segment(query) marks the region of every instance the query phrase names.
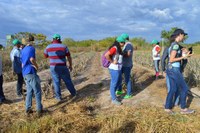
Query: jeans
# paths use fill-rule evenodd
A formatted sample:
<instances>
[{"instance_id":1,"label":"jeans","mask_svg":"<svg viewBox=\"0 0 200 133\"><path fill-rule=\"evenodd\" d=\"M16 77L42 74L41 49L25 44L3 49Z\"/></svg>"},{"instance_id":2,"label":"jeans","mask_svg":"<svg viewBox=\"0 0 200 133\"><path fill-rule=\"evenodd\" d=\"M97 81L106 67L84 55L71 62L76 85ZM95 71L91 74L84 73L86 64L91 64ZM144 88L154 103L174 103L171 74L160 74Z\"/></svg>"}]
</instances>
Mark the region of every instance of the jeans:
<instances>
[{"instance_id":1,"label":"jeans","mask_svg":"<svg viewBox=\"0 0 200 133\"><path fill-rule=\"evenodd\" d=\"M121 69L122 73L123 74L124 74L125 81L127 88L127 95L131 95L132 93L132 85L131 76L131 72L132 66L130 67L122 67L122 71ZM121 91L122 91L122 81L120 81L120 85L118 90Z\"/></svg>"},{"instance_id":2,"label":"jeans","mask_svg":"<svg viewBox=\"0 0 200 133\"><path fill-rule=\"evenodd\" d=\"M75 89L71 79L69 69L65 66L56 66L54 67L50 67L51 75L53 80L55 95L56 95L56 99L61 100L61 93L60 82L62 78L67 88L73 97L74 96L76 95L76 89Z\"/></svg>"},{"instance_id":3,"label":"jeans","mask_svg":"<svg viewBox=\"0 0 200 133\"><path fill-rule=\"evenodd\" d=\"M186 101L188 89L188 87L179 69L172 67L173 68L168 68L166 71L166 72L168 76L170 85L170 89L167 95L165 107L167 109L172 109L173 105L173 98L175 94L176 93L178 88L180 89L180 104L182 109L186 108Z\"/></svg>"},{"instance_id":4,"label":"jeans","mask_svg":"<svg viewBox=\"0 0 200 133\"><path fill-rule=\"evenodd\" d=\"M23 76L22 73L18 73L17 76L18 76L17 85L17 95L21 95L22 93L23 80Z\"/></svg>"},{"instance_id":5,"label":"jeans","mask_svg":"<svg viewBox=\"0 0 200 133\"><path fill-rule=\"evenodd\" d=\"M175 93L173 100L173 105L178 105L179 104L180 94L180 90L178 87L177 90ZM168 75L166 75L166 81L168 92L169 94L170 88L170 84ZM177 71L179 70L180 72L180 68L176 67L173 68L178 70Z\"/></svg>"},{"instance_id":6,"label":"jeans","mask_svg":"<svg viewBox=\"0 0 200 133\"><path fill-rule=\"evenodd\" d=\"M110 85L110 92L112 100L116 100L117 97L116 96L115 91L116 93L117 87L118 89L121 83L122 74L121 70L117 70L109 69L110 74L111 78Z\"/></svg>"},{"instance_id":7,"label":"jeans","mask_svg":"<svg viewBox=\"0 0 200 133\"><path fill-rule=\"evenodd\" d=\"M1 75L0 78L0 102L2 102L6 99L5 98L3 90L3 75Z\"/></svg>"},{"instance_id":8,"label":"jeans","mask_svg":"<svg viewBox=\"0 0 200 133\"><path fill-rule=\"evenodd\" d=\"M154 65L156 73L157 72L159 72L159 64L160 60L154 60Z\"/></svg>"},{"instance_id":9,"label":"jeans","mask_svg":"<svg viewBox=\"0 0 200 133\"><path fill-rule=\"evenodd\" d=\"M24 76L24 78L26 85L27 89L26 104L26 111L30 110L32 106L32 101L33 91L35 95L36 105L37 111L42 111L43 107L41 102L42 98L41 93L41 88L39 76L36 74L28 74Z\"/></svg>"}]
</instances>

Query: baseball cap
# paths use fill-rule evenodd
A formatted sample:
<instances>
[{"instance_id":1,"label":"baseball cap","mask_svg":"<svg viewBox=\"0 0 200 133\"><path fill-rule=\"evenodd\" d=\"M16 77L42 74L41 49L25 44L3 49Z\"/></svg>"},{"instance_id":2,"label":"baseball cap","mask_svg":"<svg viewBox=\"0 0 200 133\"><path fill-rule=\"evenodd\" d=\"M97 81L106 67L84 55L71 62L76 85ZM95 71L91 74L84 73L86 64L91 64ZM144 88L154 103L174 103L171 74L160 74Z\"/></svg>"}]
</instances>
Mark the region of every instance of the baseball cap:
<instances>
[{"instance_id":1,"label":"baseball cap","mask_svg":"<svg viewBox=\"0 0 200 133\"><path fill-rule=\"evenodd\" d=\"M121 34L121 37L125 39L127 42L129 39L129 35L125 33Z\"/></svg>"},{"instance_id":2,"label":"baseball cap","mask_svg":"<svg viewBox=\"0 0 200 133\"><path fill-rule=\"evenodd\" d=\"M55 34L54 33L53 38L58 40L62 38L61 37L59 34Z\"/></svg>"},{"instance_id":3,"label":"baseball cap","mask_svg":"<svg viewBox=\"0 0 200 133\"><path fill-rule=\"evenodd\" d=\"M117 42L122 43L126 41L122 36L118 36L116 40Z\"/></svg>"},{"instance_id":4,"label":"baseball cap","mask_svg":"<svg viewBox=\"0 0 200 133\"><path fill-rule=\"evenodd\" d=\"M176 29L171 36L175 36L180 34L184 34L184 36L187 35L189 35L183 31L185 30L180 29Z\"/></svg>"},{"instance_id":5,"label":"baseball cap","mask_svg":"<svg viewBox=\"0 0 200 133\"><path fill-rule=\"evenodd\" d=\"M151 44L159 44L159 42L158 41L154 39L155 40L152 40Z\"/></svg>"},{"instance_id":6,"label":"baseball cap","mask_svg":"<svg viewBox=\"0 0 200 133\"><path fill-rule=\"evenodd\" d=\"M18 44L22 44L21 43L18 39L14 39L16 40L12 40L14 41L12 42L14 46Z\"/></svg>"}]
</instances>

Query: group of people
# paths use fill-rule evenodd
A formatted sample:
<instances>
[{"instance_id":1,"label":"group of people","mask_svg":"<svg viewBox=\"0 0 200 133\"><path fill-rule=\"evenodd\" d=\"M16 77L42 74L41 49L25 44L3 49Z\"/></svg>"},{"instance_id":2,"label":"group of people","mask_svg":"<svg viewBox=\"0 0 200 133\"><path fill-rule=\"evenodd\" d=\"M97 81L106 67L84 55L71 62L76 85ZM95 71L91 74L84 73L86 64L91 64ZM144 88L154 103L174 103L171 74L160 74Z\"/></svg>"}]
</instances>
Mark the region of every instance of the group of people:
<instances>
[{"instance_id":1,"label":"group of people","mask_svg":"<svg viewBox=\"0 0 200 133\"><path fill-rule=\"evenodd\" d=\"M181 46L180 43L184 41L184 39L187 34L181 29L176 29L171 36L170 41L170 46L166 48L162 54L162 59L161 56L161 49L157 40L153 40L151 43L153 47L152 51L152 55L155 69L155 80L159 80L159 64L161 59L162 66L162 70L166 73L166 84L168 89L168 93L166 98L165 109L166 112L171 114L175 113L172 110L175 105L180 105L181 109L180 114L187 114L194 113L194 110L187 108L186 102L189 89L185 81L182 73L187 63L187 58L192 55L188 49ZM110 85L110 91L112 103L117 105L121 105L123 103L117 97L117 95L121 95L125 92L122 91L122 75L124 74L125 83L127 88L127 94L122 99L127 99L132 97L131 70L133 66L132 58L133 52L133 45L129 41L129 34L123 34L117 37L115 42L110 47L105 55L106 59L111 63L108 68L110 73L111 78Z\"/></svg>"},{"instance_id":2,"label":"group of people","mask_svg":"<svg viewBox=\"0 0 200 133\"><path fill-rule=\"evenodd\" d=\"M34 36L30 35L26 38L27 43L25 46L17 39L13 40L13 46L14 46L10 54L11 62L12 60L12 65L13 73L17 74L18 79L17 82L16 92L18 97L21 97L25 91L22 88L24 82L25 80L26 88L26 93L25 106L26 114L28 115L33 112L32 107L32 102L33 92L34 94L36 103L36 107L38 116L40 116L44 112L42 102L42 95L41 88L40 79L37 73L38 67L39 69L36 59L36 53L35 49L33 45L34 39L35 41ZM59 102L62 100L60 84L62 78L65 83L67 88L70 92L72 97L75 97L77 92L76 91L73 84L70 76L70 72L68 72L72 70L72 60L69 49L68 49L66 45L63 45L61 41L61 37L58 33L53 36L53 40L52 43L47 46L44 51L44 57L49 58L50 66L50 70L53 81L56 101ZM3 91L3 87L2 64L2 60L0 57L0 103L2 103L6 101ZM67 57L69 63L67 65L67 61L65 57Z\"/></svg>"},{"instance_id":3,"label":"group of people","mask_svg":"<svg viewBox=\"0 0 200 133\"><path fill-rule=\"evenodd\" d=\"M133 52L133 46L129 40L129 35L125 33L123 33L123 34L117 37L115 42L110 46L108 50L105 54L106 59L109 61L110 61L110 63L109 67L108 67L111 78L110 85L110 91L112 102L113 104L120 105L122 104L120 100L118 98L117 100L117 95L121 95L124 93L122 89L122 75L124 74L125 83L127 87L127 94L122 98L127 99L128 99L132 97L132 87L131 74L131 70L133 66L132 58Z\"/></svg>"},{"instance_id":4,"label":"group of people","mask_svg":"<svg viewBox=\"0 0 200 133\"><path fill-rule=\"evenodd\" d=\"M173 107L179 105L180 103L181 110L181 114L187 114L194 113L194 110L188 109L186 104L187 96L189 89L186 83L182 74L187 63L187 58L191 56L192 56L192 52L180 45L181 42L183 42L184 38L187 34L181 29L176 29L173 33L170 38L170 46L166 48L162 54L162 59L160 56L161 49L160 48L158 40L154 40L150 43L153 45L152 54L155 69L156 73L155 75L156 79L157 80L159 76L159 63L161 59L161 61L162 71L166 73L166 84L168 89L168 93L166 99L165 107L165 111L171 114L175 113L172 111Z\"/></svg>"},{"instance_id":5,"label":"group of people","mask_svg":"<svg viewBox=\"0 0 200 133\"><path fill-rule=\"evenodd\" d=\"M161 59L162 65L162 69L166 74L166 81L168 92L166 99L165 107L165 111L169 113L173 113L172 108L180 103L181 109L181 114L189 114L194 112L194 110L188 109L186 106L186 102L188 90L188 87L183 77L182 72L187 62L187 58L191 56L190 52L179 44L184 40L185 35L188 35L181 29L176 29L172 35L170 39L171 45L165 49L162 55L162 60L160 56L161 49L157 40L154 40L150 43L153 45L152 54L156 73L155 76L157 81L159 74L159 63ZM32 97L34 92L36 101L37 113L41 114L43 111L40 80L39 76L37 74L38 66L36 60L35 48L33 46L34 37L32 35L28 35L27 44L23 47L21 42L17 38L13 42L14 47L10 54L11 59L12 63L13 72L16 73L18 78L17 83L17 94L19 97L23 94L22 85L24 80L26 84L26 107L25 109L27 114L32 113ZM110 91L112 103L116 105L120 105L122 104L121 100L117 98L117 95L122 95L125 93L122 89L122 78L124 75L125 84L127 89L126 93L122 99L128 99L132 97L133 90L132 89L131 72L133 65L132 57L133 55L133 46L129 40L129 34L124 33L119 36L116 39L105 54L105 58L111 63L108 67L111 78L110 83ZM72 59L69 50L66 45L63 45L61 41L61 36L58 34L54 34L52 43L47 46L44 51L44 57L49 58L50 66L50 70L53 81L54 89L55 93L55 97L58 102L62 101L62 98L60 84L62 78L72 97L75 97L77 93L76 89L75 89L70 76L70 71L72 71ZM3 82L2 69L2 60L0 57L0 104L6 100L4 95L2 86ZM166 59L167 61L165 66Z\"/></svg>"}]
</instances>

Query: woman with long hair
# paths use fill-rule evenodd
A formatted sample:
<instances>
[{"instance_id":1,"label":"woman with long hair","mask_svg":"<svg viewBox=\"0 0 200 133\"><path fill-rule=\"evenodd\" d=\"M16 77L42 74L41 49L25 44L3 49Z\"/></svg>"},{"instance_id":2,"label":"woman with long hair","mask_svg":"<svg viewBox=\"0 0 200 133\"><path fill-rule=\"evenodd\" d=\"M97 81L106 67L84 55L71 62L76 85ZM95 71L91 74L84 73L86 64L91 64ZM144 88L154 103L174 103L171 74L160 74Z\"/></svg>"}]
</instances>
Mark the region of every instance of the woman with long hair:
<instances>
[{"instance_id":1,"label":"woman with long hair","mask_svg":"<svg viewBox=\"0 0 200 133\"><path fill-rule=\"evenodd\" d=\"M179 43L183 41L184 40L184 36L188 34L181 29L176 29L172 35L171 36L171 45L169 49L169 61L168 66L166 72L169 79L170 87L170 89L167 95L165 107L165 111L169 113L173 113L172 109L173 107L173 101L175 94L177 91L177 89L180 89L180 101L181 109L180 113L183 114L187 114L194 113L194 110L188 109L186 106L186 100L188 91L188 87L180 70L181 63L181 59L182 60L192 55L188 52L183 56L182 57L181 47Z\"/></svg>"},{"instance_id":2,"label":"woman with long hair","mask_svg":"<svg viewBox=\"0 0 200 133\"><path fill-rule=\"evenodd\" d=\"M117 98L115 93L117 89L120 85L122 83L120 83L122 76L121 67L122 69L122 57L123 59L122 51L122 47L123 47L125 43L125 39L123 37L119 36L114 43L110 47L108 51L105 55L106 59L111 63L108 68L109 68L110 76L111 74L110 88L110 92L112 100L112 103L117 105L121 105L122 104Z\"/></svg>"}]
</instances>

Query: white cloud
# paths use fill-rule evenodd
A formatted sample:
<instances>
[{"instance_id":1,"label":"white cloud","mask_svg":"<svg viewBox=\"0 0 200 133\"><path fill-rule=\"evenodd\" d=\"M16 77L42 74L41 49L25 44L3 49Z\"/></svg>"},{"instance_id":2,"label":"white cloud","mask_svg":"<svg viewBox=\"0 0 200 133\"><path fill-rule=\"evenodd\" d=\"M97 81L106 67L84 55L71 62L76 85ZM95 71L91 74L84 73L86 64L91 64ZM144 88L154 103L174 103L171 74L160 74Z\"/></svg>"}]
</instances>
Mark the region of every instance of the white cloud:
<instances>
[{"instance_id":1,"label":"white cloud","mask_svg":"<svg viewBox=\"0 0 200 133\"><path fill-rule=\"evenodd\" d=\"M169 29L172 27L180 27L188 30L189 31L193 31L199 26L200 18L198 17L200 13L200 0L192 0L192 2L188 0L183 1L179 0L174 1L164 0L160 1L156 0L155 1L143 0L126 0L122 1L110 0L79 0L57 1L49 0L51 1L29 0L24 1L18 0L10 0L12 1L1 0L0 5L0 18L1 22L0 29L1 29L0 36L3 36L21 31L26 31L39 33L43 33L47 35L51 35L56 32L61 34L65 36L69 36L78 39L78 40L83 39L97 38L98 39L109 36L115 36L121 34L121 32L127 32L136 35L144 35L144 38L153 38L152 36L160 35L160 31L163 29ZM196 36L200 34L198 31L195 31Z\"/></svg>"},{"instance_id":2,"label":"white cloud","mask_svg":"<svg viewBox=\"0 0 200 133\"><path fill-rule=\"evenodd\" d=\"M170 20L173 19L172 15L170 13L170 9L168 8L163 9L163 10L155 8L153 11L150 11L150 14L155 17L162 21L166 20Z\"/></svg>"}]
</instances>

